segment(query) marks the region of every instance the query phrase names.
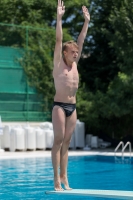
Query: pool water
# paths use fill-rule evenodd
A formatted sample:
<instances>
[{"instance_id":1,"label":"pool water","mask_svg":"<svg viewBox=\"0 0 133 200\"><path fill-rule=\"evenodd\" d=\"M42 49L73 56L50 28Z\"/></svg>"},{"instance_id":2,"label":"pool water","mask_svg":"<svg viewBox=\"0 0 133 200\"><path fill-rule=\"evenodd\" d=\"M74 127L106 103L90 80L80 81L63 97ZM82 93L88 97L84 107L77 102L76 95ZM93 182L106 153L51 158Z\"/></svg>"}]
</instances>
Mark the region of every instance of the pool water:
<instances>
[{"instance_id":1,"label":"pool water","mask_svg":"<svg viewBox=\"0 0 133 200\"><path fill-rule=\"evenodd\" d=\"M20 159L0 160L0 200L45 200L62 200L67 199L71 200L78 199L101 200L108 200L107 198L85 197L68 196L54 195L46 195L45 191L49 190L53 190L53 171L51 163L51 158L26 158ZM75 189L92 189L115 190L122 190L133 191L133 160L128 159L123 165L120 158L116 163L114 157L100 156L70 156L68 166L68 175L70 186Z\"/></svg>"}]
</instances>

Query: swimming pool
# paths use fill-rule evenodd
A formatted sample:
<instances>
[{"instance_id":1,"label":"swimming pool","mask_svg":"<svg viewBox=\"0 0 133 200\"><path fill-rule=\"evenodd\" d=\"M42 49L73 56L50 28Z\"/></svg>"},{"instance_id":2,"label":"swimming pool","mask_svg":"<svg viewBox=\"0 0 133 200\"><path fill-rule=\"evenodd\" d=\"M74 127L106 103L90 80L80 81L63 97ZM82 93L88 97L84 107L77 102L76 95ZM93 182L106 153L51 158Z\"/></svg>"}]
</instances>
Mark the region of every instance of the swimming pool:
<instances>
[{"instance_id":1,"label":"swimming pool","mask_svg":"<svg viewBox=\"0 0 133 200\"><path fill-rule=\"evenodd\" d=\"M81 199L81 200L85 199L94 200L100 199L102 198L68 196L66 197L62 196L48 195L44 194L46 190L53 190L53 172L51 163L51 159L49 157L43 158L31 158L0 160L0 200L6 200L4 199L13 200L48 200ZM122 190L133 191L133 159L127 161L132 161L122 165L120 157L116 163L113 156L69 156L68 172L69 182L71 187L77 189L89 189L118 190ZM107 200L105 197L101 200Z\"/></svg>"}]
</instances>

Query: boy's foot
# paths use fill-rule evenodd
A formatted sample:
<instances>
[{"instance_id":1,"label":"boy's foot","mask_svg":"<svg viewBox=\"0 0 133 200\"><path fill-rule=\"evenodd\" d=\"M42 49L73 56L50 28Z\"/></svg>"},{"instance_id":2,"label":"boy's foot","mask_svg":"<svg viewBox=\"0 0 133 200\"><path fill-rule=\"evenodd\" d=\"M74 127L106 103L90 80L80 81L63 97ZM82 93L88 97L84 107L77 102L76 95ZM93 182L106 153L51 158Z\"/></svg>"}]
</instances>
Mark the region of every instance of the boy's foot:
<instances>
[{"instance_id":1,"label":"boy's foot","mask_svg":"<svg viewBox=\"0 0 133 200\"><path fill-rule=\"evenodd\" d=\"M55 191L63 191L64 190L61 186L61 184L59 178L58 178L54 180L54 185Z\"/></svg>"},{"instance_id":2,"label":"boy's foot","mask_svg":"<svg viewBox=\"0 0 133 200\"><path fill-rule=\"evenodd\" d=\"M62 177L60 178L61 182L62 184L63 182L65 190L71 190L73 189L69 187L68 179L66 177Z\"/></svg>"}]
</instances>

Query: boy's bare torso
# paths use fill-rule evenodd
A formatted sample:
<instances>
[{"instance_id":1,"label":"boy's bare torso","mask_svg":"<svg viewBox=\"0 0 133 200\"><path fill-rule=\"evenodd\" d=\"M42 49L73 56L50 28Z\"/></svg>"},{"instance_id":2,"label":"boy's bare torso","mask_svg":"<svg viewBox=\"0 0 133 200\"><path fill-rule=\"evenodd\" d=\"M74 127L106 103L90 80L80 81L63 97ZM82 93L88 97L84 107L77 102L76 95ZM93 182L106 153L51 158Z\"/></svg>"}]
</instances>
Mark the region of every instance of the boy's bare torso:
<instances>
[{"instance_id":1,"label":"boy's bare torso","mask_svg":"<svg viewBox=\"0 0 133 200\"><path fill-rule=\"evenodd\" d=\"M73 62L72 67L68 67L63 60L62 58L59 67L55 66L53 72L54 81L56 93L54 99L54 101L58 102L69 103L76 103L76 92L78 88L79 78L77 67L77 66L76 62Z\"/></svg>"}]
</instances>

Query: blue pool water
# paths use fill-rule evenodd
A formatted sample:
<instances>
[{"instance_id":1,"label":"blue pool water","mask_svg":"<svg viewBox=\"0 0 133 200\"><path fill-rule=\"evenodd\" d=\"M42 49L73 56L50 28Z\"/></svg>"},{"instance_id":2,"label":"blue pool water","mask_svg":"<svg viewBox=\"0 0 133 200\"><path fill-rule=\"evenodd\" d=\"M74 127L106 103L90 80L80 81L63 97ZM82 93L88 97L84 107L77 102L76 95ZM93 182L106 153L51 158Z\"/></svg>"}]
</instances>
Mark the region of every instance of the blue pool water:
<instances>
[{"instance_id":1,"label":"blue pool water","mask_svg":"<svg viewBox=\"0 0 133 200\"><path fill-rule=\"evenodd\" d=\"M68 200L80 199L99 200L109 200L105 198L68 196L48 195L45 194L45 191L49 190L53 190L53 172L51 162L51 158L27 158L21 159L0 160L0 200L46 200ZM87 189L120 190L124 190L133 191L133 161L122 164L120 159L115 163L114 157L100 156L75 156L73 157L69 157L68 170L68 174L70 186L75 189Z\"/></svg>"}]
</instances>

